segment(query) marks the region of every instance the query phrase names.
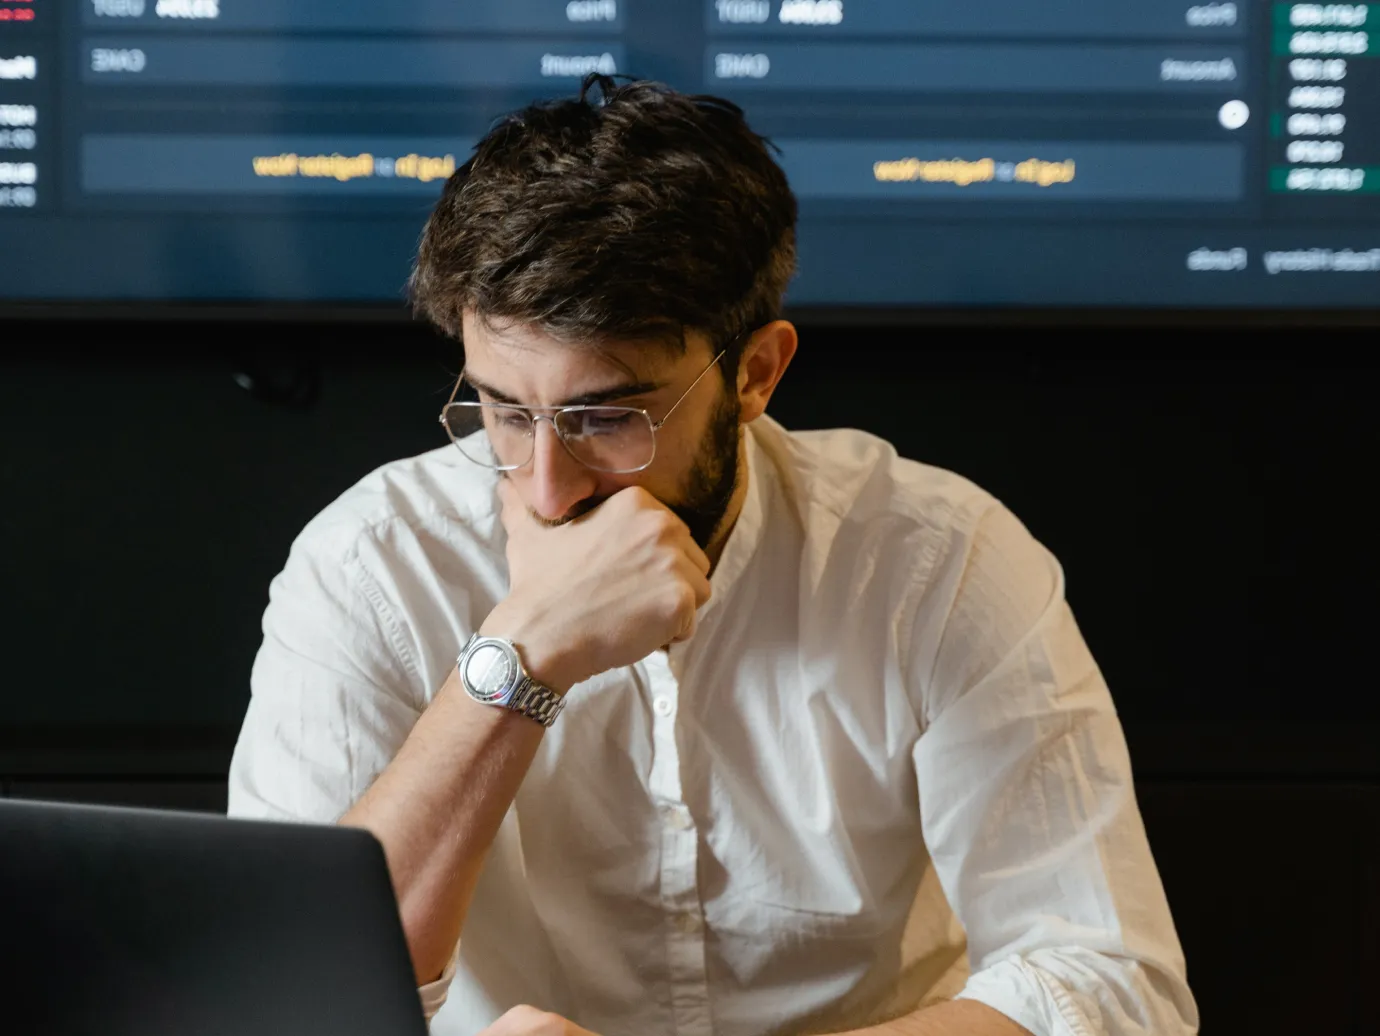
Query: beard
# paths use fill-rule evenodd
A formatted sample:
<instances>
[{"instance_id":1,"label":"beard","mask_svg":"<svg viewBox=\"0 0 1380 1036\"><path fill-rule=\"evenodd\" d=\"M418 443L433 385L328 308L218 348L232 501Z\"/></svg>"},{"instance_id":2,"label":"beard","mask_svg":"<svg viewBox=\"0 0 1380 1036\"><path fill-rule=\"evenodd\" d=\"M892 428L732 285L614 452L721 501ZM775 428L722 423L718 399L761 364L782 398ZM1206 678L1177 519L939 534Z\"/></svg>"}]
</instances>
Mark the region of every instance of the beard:
<instances>
[{"instance_id":1,"label":"beard","mask_svg":"<svg viewBox=\"0 0 1380 1036\"><path fill-rule=\"evenodd\" d=\"M710 417L708 426L696 452L695 460L685 477L678 499L660 501L687 525L694 542L705 551L721 525L738 484L740 434L740 404L736 394L725 391ZM604 498L585 499L560 518L548 520L529 509L529 513L538 523L550 527L562 525L592 511Z\"/></svg>"},{"instance_id":2,"label":"beard","mask_svg":"<svg viewBox=\"0 0 1380 1036\"><path fill-rule=\"evenodd\" d=\"M725 392L712 414L694 462L686 477L679 501L661 501L686 524L696 544L703 550L707 550L723 520L737 488L739 470L740 424L740 403L735 393Z\"/></svg>"}]
</instances>

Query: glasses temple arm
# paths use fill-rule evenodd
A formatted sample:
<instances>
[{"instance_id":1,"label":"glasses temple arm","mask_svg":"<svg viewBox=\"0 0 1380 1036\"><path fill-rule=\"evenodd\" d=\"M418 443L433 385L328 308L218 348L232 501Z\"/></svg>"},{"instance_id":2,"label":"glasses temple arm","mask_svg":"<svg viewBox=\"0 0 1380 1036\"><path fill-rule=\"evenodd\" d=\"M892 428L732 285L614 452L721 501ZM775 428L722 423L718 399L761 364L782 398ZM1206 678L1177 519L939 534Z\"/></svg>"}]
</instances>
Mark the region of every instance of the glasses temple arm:
<instances>
[{"instance_id":1,"label":"glasses temple arm","mask_svg":"<svg viewBox=\"0 0 1380 1036\"><path fill-rule=\"evenodd\" d=\"M463 382L464 373L463 368L461 373L457 379L450 395L442 409L442 411L439 419L444 422L445 409L454 402L460 387Z\"/></svg>"},{"instance_id":2,"label":"glasses temple arm","mask_svg":"<svg viewBox=\"0 0 1380 1036\"><path fill-rule=\"evenodd\" d=\"M709 371L713 369L729 349L726 345L713 359L710 363L694 380L658 421L654 422L652 426L654 431L659 431L675 410Z\"/></svg>"}]
</instances>

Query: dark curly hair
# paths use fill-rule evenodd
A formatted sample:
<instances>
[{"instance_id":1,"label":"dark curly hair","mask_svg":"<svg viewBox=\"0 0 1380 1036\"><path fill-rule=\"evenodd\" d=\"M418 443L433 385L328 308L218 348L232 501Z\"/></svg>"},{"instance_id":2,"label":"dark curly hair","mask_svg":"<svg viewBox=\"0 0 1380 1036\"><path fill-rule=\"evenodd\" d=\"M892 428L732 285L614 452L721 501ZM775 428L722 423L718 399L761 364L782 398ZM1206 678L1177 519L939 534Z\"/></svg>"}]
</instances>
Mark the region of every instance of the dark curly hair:
<instances>
[{"instance_id":1,"label":"dark curly hair","mask_svg":"<svg viewBox=\"0 0 1380 1036\"><path fill-rule=\"evenodd\" d=\"M461 338L462 312L471 308L482 320L531 323L558 339L598 346L616 340L659 340L685 347L686 331L700 331L719 347L733 346L724 368L734 369L744 333L779 316L786 285L795 272L796 201L768 140L750 130L739 107L723 98L682 93L648 80L619 84L606 74L586 76L578 98L537 103L505 117L476 145L473 156L450 177L423 233L408 289L415 308L452 337Z\"/></svg>"}]
</instances>

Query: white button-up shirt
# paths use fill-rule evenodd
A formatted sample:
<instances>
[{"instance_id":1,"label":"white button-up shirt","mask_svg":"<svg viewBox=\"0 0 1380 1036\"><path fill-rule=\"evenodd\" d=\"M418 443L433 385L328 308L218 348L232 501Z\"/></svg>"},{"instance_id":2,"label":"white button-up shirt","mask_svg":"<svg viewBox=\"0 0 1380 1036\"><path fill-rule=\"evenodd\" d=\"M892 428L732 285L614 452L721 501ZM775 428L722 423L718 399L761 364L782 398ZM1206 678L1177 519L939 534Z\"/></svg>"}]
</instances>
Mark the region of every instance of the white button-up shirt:
<instances>
[{"instance_id":1,"label":"white button-up shirt","mask_svg":"<svg viewBox=\"0 0 1380 1036\"><path fill-rule=\"evenodd\" d=\"M691 640L571 688L565 712L546 735L487 859L452 967L422 993L436 1036L474 1033L520 1002L555 1011L604 1036L755 1036L862 1028L955 995L983 1001L1040 1036L1191 1034L1198 1023L1184 962L1135 802L1128 755L1110 694L1067 608L1059 564L995 498L955 474L899 458L884 441L854 430L789 433L766 417L748 427L748 492ZM447 447L375 470L307 525L272 585L248 712L230 770L230 812L237 816L331 822L348 810L390 762L455 663L458 650L508 589L494 474Z\"/></svg>"}]
</instances>

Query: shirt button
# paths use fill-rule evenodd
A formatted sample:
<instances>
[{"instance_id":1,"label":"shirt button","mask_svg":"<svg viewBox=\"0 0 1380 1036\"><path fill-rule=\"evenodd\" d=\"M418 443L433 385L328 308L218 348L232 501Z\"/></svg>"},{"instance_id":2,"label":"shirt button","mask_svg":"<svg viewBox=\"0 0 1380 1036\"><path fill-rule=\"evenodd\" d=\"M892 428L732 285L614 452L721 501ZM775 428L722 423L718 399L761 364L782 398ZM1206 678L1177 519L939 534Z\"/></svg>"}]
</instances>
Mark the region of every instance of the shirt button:
<instances>
[{"instance_id":1,"label":"shirt button","mask_svg":"<svg viewBox=\"0 0 1380 1036\"><path fill-rule=\"evenodd\" d=\"M677 805L667 810L667 824L671 829L682 831L690 830L694 825L693 817L685 806Z\"/></svg>"},{"instance_id":2,"label":"shirt button","mask_svg":"<svg viewBox=\"0 0 1380 1036\"><path fill-rule=\"evenodd\" d=\"M683 934L695 934L701 930L701 919L697 912L684 912L677 915L675 919L676 926Z\"/></svg>"},{"instance_id":3,"label":"shirt button","mask_svg":"<svg viewBox=\"0 0 1380 1036\"><path fill-rule=\"evenodd\" d=\"M670 698L663 696L658 696L653 701L653 708L657 715L664 717L670 716L673 711L674 707L673 703Z\"/></svg>"}]
</instances>

